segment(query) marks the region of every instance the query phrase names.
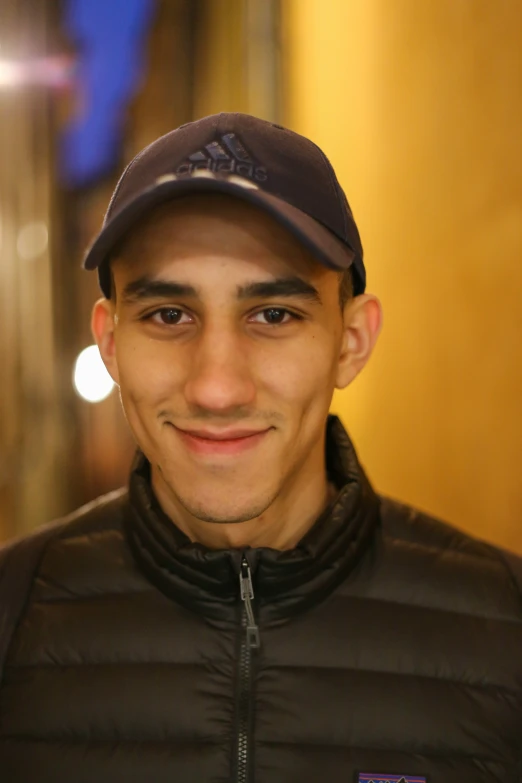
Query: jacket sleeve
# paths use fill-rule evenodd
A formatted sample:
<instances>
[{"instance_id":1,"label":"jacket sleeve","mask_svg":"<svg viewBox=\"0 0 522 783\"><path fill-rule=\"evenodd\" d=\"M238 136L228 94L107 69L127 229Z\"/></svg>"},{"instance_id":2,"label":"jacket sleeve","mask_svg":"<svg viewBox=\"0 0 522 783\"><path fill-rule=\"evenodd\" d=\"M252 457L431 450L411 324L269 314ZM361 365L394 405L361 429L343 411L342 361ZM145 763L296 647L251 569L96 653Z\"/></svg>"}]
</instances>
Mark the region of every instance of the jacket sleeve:
<instances>
[{"instance_id":1,"label":"jacket sleeve","mask_svg":"<svg viewBox=\"0 0 522 783\"><path fill-rule=\"evenodd\" d=\"M57 524L51 524L26 537L15 540L0 548L0 688L5 662L13 635L29 595L35 574L47 543L56 534Z\"/></svg>"},{"instance_id":2,"label":"jacket sleeve","mask_svg":"<svg viewBox=\"0 0 522 783\"><path fill-rule=\"evenodd\" d=\"M521 605L522 607L522 557L521 557L510 551L499 548L497 551L499 552L501 557L504 561L520 596Z\"/></svg>"}]
</instances>

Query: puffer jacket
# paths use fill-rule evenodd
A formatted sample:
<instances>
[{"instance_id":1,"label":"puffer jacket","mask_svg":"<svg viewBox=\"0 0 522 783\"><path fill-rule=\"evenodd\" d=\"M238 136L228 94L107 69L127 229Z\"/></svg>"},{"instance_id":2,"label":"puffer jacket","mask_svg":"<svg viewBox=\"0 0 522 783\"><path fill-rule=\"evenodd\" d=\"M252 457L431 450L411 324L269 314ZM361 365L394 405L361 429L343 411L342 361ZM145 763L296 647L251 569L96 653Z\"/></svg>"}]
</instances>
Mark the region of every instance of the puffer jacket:
<instances>
[{"instance_id":1,"label":"puffer jacket","mask_svg":"<svg viewBox=\"0 0 522 783\"><path fill-rule=\"evenodd\" d=\"M282 553L268 548L212 551L191 542L163 514L151 492L148 462L139 455L127 489L104 497L51 528L33 570L28 595L13 627L0 686L0 780L4 783L363 783L402 780L406 783L522 783L522 601L515 574L521 562L413 509L377 495L371 488L340 420L330 415L327 424L327 471L339 494L296 548ZM15 572L21 547L37 546L38 534L4 549L0 567Z\"/></svg>"}]
</instances>

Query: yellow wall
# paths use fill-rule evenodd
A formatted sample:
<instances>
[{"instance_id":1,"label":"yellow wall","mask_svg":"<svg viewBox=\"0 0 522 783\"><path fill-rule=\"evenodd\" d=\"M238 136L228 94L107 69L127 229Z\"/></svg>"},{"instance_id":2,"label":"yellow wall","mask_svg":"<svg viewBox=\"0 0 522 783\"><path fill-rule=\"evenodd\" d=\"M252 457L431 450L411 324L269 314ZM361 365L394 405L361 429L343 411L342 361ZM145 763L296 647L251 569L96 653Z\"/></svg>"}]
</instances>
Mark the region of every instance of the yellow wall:
<instances>
[{"instance_id":1,"label":"yellow wall","mask_svg":"<svg viewBox=\"0 0 522 783\"><path fill-rule=\"evenodd\" d=\"M515 0L327 0L283 0L286 74L286 124L318 141L332 160L356 214L365 247L370 289L381 297L385 310L385 327L374 359L351 389L335 396L334 407L347 425L373 481L380 490L435 513L476 534L522 551L522 3Z\"/></svg>"}]
</instances>

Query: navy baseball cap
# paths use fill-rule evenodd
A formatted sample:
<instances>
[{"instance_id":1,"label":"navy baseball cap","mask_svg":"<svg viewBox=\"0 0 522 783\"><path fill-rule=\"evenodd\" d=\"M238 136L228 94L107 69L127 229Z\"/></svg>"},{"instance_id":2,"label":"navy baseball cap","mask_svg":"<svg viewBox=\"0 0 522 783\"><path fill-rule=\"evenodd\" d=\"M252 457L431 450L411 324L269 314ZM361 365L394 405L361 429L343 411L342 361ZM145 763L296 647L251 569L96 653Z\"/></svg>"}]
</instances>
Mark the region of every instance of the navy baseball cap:
<instances>
[{"instance_id":1,"label":"navy baseball cap","mask_svg":"<svg viewBox=\"0 0 522 783\"><path fill-rule=\"evenodd\" d=\"M220 192L248 201L271 215L300 241L321 264L336 270L351 269L355 295L365 292L366 278L360 236L346 197L326 156L312 141L279 125L241 113L220 113L186 124L161 137L145 148L128 164L113 193L101 230L86 253L83 267L89 270L98 269L101 291L109 298L111 281L108 262L129 229L154 206L175 198L199 192Z\"/></svg>"}]
</instances>

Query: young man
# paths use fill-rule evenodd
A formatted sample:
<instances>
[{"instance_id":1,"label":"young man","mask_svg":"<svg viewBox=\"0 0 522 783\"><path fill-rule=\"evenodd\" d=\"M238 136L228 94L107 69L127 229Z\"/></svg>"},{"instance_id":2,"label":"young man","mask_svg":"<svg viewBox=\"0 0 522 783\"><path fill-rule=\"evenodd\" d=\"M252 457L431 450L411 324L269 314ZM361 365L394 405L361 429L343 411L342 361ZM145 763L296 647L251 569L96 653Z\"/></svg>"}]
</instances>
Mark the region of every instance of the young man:
<instances>
[{"instance_id":1,"label":"young man","mask_svg":"<svg viewBox=\"0 0 522 783\"><path fill-rule=\"evenodd\" d=\"M315 783L319 781L431 783L517 783L522 780L522 607L519 560L412 509L374 493L339 419L328 414L334 388L345 388L367 363L381 328L381 307L375 296L366 293L361 243L352 214L327 158L310 140L250 116L221 114L179 128L142 151L127 168L114 193L103 228L86 257L86 268L97 269L104 297L94 307L92 328L105 364L120 389L125 414L139 448L127 489L100 499L61 522L9 546L0 556L3 677L0 684L0 767L5 783Z\"/></svg>"}]
</instances>

